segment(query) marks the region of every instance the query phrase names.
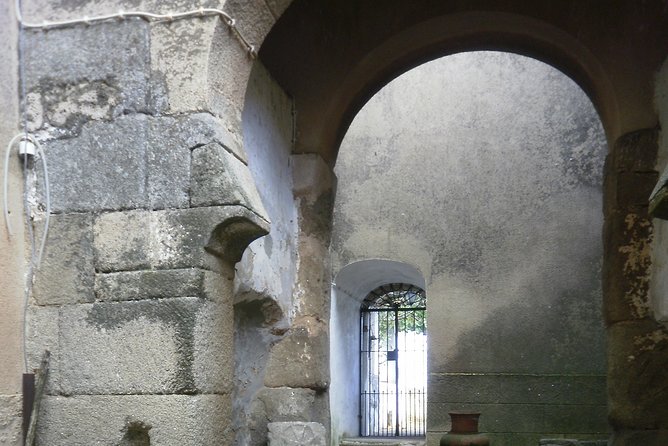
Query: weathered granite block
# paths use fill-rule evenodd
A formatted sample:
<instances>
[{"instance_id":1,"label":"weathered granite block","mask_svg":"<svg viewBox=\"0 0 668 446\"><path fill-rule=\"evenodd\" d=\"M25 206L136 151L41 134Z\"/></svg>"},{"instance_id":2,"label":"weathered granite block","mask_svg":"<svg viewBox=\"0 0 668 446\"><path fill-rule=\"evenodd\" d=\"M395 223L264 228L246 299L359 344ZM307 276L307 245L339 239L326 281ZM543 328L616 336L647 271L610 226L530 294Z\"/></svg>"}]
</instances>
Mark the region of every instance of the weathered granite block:
<instances>
[{"instance_id":1,"label":"weathered granite block","mask_svg":"<svg viewBox=\"0 0 668 446\"><path fill-rule=\"evenodd\" d=\"M151 444L162 445L196 446L205 445L233 445L230 425L231 415L231 398L226 395L92 395L90 396L58 397L47 397L43 402L39 417L37 437L39 445L60 446L88 446L97 444L120 445L127 437L128 431L134 429L143 430Z\"/></svg>"},{"instance_id":2,"label":"weathered granite block","mask_svg":"<svg viewBox=\"0 0 668 446\"><path fill-rule=\"evenodd\" d=\"M44 119L55 127L65 128L65 134L76 134L81 124L91 119L108 119L128 111L142 111L146 109L149 89L149 38L148 25L139 19L88 26L82 25L55 30L26 32L25 55L25 87L27 91L36 93L35 100L40 101L44 111Z\"/></svg>"},{"instance_id":3,"label":"weathered granite block","mask_svg":"<svg viewBox=\"0 0 668 446\"><path fill-rule=\"evenodd\" d=\"M195 20L186 20L168 23L151 23L151 45L150 50L151 66L154 70L153 77L154 86L158 82L161 89L166 93L160 108L173 114L188 112L198 110L209 110L207 99L209 95L208 71L207 67L211 49L211 40L216 26L226 26L212 17Z\"/></svg>"},{"instance_id":4,"label":"weathered granite block","mask_svg":"<svg viewBox=\"0 0 668 446\"><path fill-rule=\"evenodd\" d=\"M202 287L202 296L208 300L198 314L194 334L194 355L192 367L196 387L200 392L223 393L232 392L232 377L234 373L234 313L232 304L233 280L215 272L204 271Z\"/></svg>"},{"instance_id":5,"label":"weathered granite block","mask_svg":"<svg viewBox=\"0 0 668 446\"><path fill-rule=\"evenodd\" d=\"M55 306L29 306L26 315L26 343L28 370L32 371L40 367L41 361L45 350L50 350L49 375L46 384L45 391L50 394L59 393L59 371L60 355L59 318L60 308Z\"/></svg>"},{"instance_id":6,"label":"weathered granite block","mask_svg":"<svg viewBox=\"0 0 668 446\"><path fill-rule=\"evenodd\" d=\"M173 269L199 267L207 269L216 268L217 257L233 264L239 260L243 251L251 241L268 233L268 222L249 210L239 206L219 206L213 207L148 212L144 211L134 211L102 214L95 221L95 238L96 268L102 272L156 268L165 269Z\"/></svg>"},{"instance_id":7,"label":"weathered granite block","mask_svg":"<svg viewBox=\"0 0 668 446\"><path fill-rule=\"evenodd\" d=\"M75 138L49 141L43 146L48 156L52 208L53 212L80 212L140 208L147 206L145 151L148 132L147 118L143 115L132 115L116 119L113 123L101 122L91 122L84 125L79 136ZM43 190L42 179L42 172L37 175L40 192ZM41 163L37 163L38 170L42 170Z\"/></svg>"},{"instance_id":8,"label":"weathered granite block","mask_svg":"<svg viewBox=\"0 0 668 446\"><path fill-rule=\"evenodd\" d=\"M175 270L139 271L130 271L95 275L95 293L98 300L106 301L115 300L136 300L154 298L179 297L200 297L203 292L204 271L197 269L179 269Z\"/></svg>"},{"instance_id":9,"label":"weathered granite block","mask_svg":"<svg viewBox=\"0 0 668 446\"><path fill-rule=\"evenodd\" d=\"M196 206L204 206L228 204L240 204L254 211L258 214L266 218L266 213L256 188L255 183L247 166L218 144L212 143L192 150L191 205Z\"/></svg>"},{"instance_id":10,"label":"weathered granite block","mask_svg":"<svg viewBox=\"0 0 668 446\"><path fill-rule=\"evenodd\" d=\"M108 302L62 307L60 318L60 387L63 394L159 394L208 392L224 393L230 390L233 355L231 311L220 304L192 297L119 302Z\"/></svg>"},{"instance_id":11,"label":"weathered granite block","mask_svg":"<svg viewBox=\"0 0 668 446\"><path fill-rule=\"evenodd\" d=\"M90 215L80 214L52 215L50 221L50 228L42 261L35 273L35 281L33 289L33 295L36 303L40 305L56 305L87 302L94 300L93 285L94 280L93 249L93 220ZM37 240L41 240L43 229L42 224L36 231L35 236Z\"/></svg>"},{"instance_id":12,"label":"weathered granite block","mask_svg":"<svg viewBox=\"0 0 668 446\"><path fill-rule=\"evenodd\" d=\"M99 271L113 271L143 269L148 269L151 265L150 250L152 213L145 211L131 211L127 212L118 212L101 214L95 219L94 230L95 265Z\"/></svg>"},{"instance_id":13,"label":"weathered granite block","mask_svg":"<svg viewBox=\"0 0 668 446\"><path fill-rule=\"evenodd\" d=\"M314 404L316 401L316 392L311 389L282 387L284 388L265 388L258 392L258 399L262 402L267 419L272 422L301 421L320 421L317 407L314 414Z\"/></svg>"},{"instance_id":14,"label":"weathered granite block","mask_svg":"<svg viewBox=\"0 0 668 446\"><path fill-rule=\"evenodd\" d=\"M265 382L266 387L300 387L321 390L326 389L329 384L329 350L327 334L324 330L311 330L301 327L291 329L289 333L272 347L266 369Z\"/></svg>"},{"instance_id":15,"label":"weathered granite block","mask_svg":"<svg viewBox=\"0 0 668 446\"><path fill-rule=\"evenodd\" d=\"M632 426L636 429L668 429L668 393L655 391L668 381L668 328L650 319L614 323L608 330L608 415L611 426L622 430L625 426Z\"/></svg>"},{"instance_id":16,"label":"weathered granite block","mask_svg":"<svg viewBox=\"0 0 668 446\"><path fill-rule=\"evenodd\" d=\"M326 432L323 424L312 422L276 422L268 424L268 430L269 446L326 446Z\"/></svg>"}]
</instances>

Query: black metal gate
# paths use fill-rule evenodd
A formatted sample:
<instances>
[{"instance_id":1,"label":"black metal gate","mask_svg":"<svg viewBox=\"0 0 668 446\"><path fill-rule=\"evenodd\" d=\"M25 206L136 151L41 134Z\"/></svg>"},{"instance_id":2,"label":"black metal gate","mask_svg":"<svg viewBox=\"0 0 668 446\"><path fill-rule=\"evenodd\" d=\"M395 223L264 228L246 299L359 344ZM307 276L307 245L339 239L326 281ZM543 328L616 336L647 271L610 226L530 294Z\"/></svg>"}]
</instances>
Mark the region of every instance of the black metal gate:
<instances>
[{"instance_id":1,"label":"black metal gate","mask_svg":"<svg viewBox=\"0 0 668 446\"><path fill-rule=\"evenodd\" d=\"M424 289L408 284L396 283L381 286L370 293L363 302L361 311L360 374L360 435L365 436L424 436L426 431L426 403L427 377L426 299Z\"/></svg>"}]
</instances>

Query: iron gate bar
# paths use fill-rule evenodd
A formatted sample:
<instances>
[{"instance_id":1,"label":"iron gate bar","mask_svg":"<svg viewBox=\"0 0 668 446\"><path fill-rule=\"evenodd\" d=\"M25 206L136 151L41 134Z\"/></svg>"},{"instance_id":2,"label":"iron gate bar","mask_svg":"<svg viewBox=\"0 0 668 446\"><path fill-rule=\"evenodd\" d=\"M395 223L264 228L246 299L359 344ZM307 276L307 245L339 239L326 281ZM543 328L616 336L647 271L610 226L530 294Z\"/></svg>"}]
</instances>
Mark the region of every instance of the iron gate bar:
<instances>
[{"instance_id":1,"label":"iron gate bar","mask_svg":"<svg viewBox=\"0 0 668 446\"><path fill-rule=\"evenodd\" d=\"M417 379L418 387L408 388L406 380L401 380L401 376L406 376L400 364L401 358L399 351L415 355L424 363L427 343L423 338L407 337L408 333L426 335L426 308L424 291L420 288L405 284L390 284L378 288L369 294L362 305L360 316L360 408L359 419L361 436L405 436L426 435L426 378L418 378L422 373L426 373L426 364ZM393 365L389 364L391 360L395 361ZM383 406L386 412L382 413Z\"/></svg>"}]
</instances>

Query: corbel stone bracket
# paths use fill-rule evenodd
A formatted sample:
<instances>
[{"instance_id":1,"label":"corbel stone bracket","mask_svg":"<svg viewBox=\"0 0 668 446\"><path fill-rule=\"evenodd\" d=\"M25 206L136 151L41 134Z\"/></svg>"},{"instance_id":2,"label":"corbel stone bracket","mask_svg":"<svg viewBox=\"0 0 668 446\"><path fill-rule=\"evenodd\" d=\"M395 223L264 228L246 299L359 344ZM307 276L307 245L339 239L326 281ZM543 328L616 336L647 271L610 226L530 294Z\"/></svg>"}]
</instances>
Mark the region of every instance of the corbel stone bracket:
<instances>
[{"instance_id":1,"label":"corbel stone bracket","mask_svg":"<svg viewBox=\"0 0 668 446\"><path fill-rule=\"evenodd\" d=\"M244 250L255 240L268 234L270 229L270 223L250 210L238 206L234 206L235 212L227 217L222 222L215 226L210 239L205 248L209 252L231 263L236 263L241 260Z\"/></svg>"}]
</instances>

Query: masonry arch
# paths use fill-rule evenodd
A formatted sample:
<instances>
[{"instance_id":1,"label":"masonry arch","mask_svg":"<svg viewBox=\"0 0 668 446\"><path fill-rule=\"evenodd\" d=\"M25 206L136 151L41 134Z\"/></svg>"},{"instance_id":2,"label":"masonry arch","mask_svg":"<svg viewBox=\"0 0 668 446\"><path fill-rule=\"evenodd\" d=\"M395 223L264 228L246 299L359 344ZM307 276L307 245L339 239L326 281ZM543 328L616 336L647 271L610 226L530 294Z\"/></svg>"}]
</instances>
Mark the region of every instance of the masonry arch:
<instances>
[{"instance_id":1,"label":"masonry arch","mask_svg":"<svg viewBox=\"0 0 668 446\"><path fill-rule=\"evenodd\" d=\"M472 4L446 4L442 2L387 2L381 11L370 1L347 3L321 1L309 2L297 0L288 6L264 41L260 53L261 60L271 74L292 98L296 117L293 153L319 155L329 167L333 165L340 140L349 122L364 102L388 80L423 61L442 55L465 50L488 49L512 51L548 62L577 81L589 95L599 111L611 150L610 162L606 172L608 187L604 197L606 218L604 276L605 319L611 344L609 373L614 382L609 396L611 422L620 433L649 425L639 414L649 414L653 410L634 410L640 407L659 407L656 398L645 398L640 390L629 391L629 384L641 371L621 366L624 355L633 349L623 339L632 329L645 333L654 329L640 321L648 317L647 287L642 285L648 274L647 246L651 231L651 223L643 207L646 200L642 191L653 187L657 140L657 117L653 107L654 75L665 58L668 39L665 11L658 2L635 10L632 1L612 10L602 3L583 5L575 1L551 5L522 1L510 3L491 0ZM643 258L632 272L624 269L624 259L639 255ZM624 221L634 223L626 230L622 229ZM618 191L627 191L637 196L620 195ZM619 247L633 246L620 254ZM630 171L632 178L621 175Z\"/></svg>"}]
</instances>

